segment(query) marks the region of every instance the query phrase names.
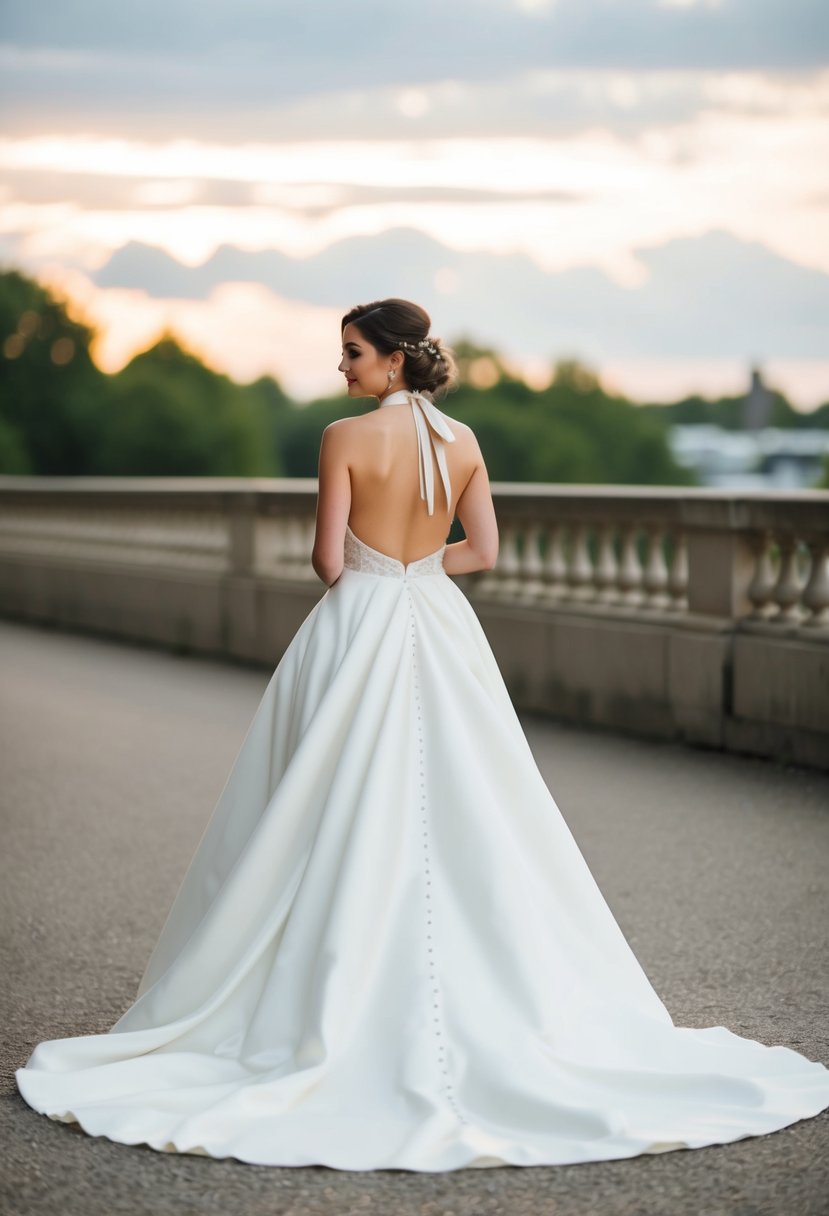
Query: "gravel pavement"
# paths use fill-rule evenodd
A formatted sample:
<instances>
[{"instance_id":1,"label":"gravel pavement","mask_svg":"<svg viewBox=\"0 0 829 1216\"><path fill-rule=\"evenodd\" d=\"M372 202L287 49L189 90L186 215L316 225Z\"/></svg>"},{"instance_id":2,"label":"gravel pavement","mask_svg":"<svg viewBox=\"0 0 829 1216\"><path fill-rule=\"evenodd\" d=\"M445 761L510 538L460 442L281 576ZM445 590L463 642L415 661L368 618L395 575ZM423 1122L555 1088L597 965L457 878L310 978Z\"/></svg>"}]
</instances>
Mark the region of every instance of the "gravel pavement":
<instances>
[{"instance_id":1,"label":"gravel pavement","mask_svg":"<svg viewBox=\"0 0 829 1216\"><path fill-rule=\"evenodd\" d=\"M767 1216L823 1216L829 1212L829 1112L769 1135L708 1148L575 1166L470 1170L444 1174L263 1167L116 1144L36 1115L17 1093L13 1074L41 1039L106 1031L134 999L137 984L172 899L271 672L0 620L0 938L2 1046L0 1209L4 1216L265 1216ZM523 716L523 725L543 775L633 949L678 1026L722 1025L768 1044L784 1044L829 1064L829 1026L826 1019L829 828L829 775L780 763L627 738Z\"/></svg>"}]
</instances>

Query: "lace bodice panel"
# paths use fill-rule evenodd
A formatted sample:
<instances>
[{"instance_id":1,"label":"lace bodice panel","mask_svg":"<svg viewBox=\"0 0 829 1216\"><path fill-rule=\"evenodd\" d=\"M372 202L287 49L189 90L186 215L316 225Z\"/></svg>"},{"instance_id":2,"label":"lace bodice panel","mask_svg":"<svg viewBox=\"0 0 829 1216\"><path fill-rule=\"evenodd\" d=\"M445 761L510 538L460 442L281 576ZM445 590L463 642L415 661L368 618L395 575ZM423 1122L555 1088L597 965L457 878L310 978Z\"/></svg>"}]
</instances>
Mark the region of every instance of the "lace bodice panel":
<instances>
[{"instance_id":1,"label":"lace bodice panel","mask_svg":"<svg viewBox=\"0 0 829 1216\"><path fill-rule=\"evenodd\" d=\"M405 565L399 560L371 547L354 534L350 527L346 525L344 549L344 565L350 569L378 575L398 578L443 573L443 554L446 547L445 543L437 550Z\"/></svg>"}]
</instances>

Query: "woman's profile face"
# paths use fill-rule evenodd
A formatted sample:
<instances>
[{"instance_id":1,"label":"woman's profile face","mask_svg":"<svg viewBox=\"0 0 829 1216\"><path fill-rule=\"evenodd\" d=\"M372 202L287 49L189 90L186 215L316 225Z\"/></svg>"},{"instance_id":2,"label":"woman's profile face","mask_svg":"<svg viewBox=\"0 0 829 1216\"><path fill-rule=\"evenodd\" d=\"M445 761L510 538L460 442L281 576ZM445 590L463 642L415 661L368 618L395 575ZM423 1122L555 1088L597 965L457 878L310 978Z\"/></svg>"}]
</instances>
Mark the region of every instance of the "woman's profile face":
<instances>
[{"instance_id":1,"label":"woman's profile face","mask_svg":"<svg viewBox=\"0 0 829 1216\"><path fill-rule=\"evenodd\" d=\"M388 371L402 363L402 354L382 355L364 336L355 323L350 323L344 327L342 335L343 356L338 368L346 377L349 397L375 396L379 398L393 388L399 387L399 378L390 386Z\"/></svg>"}]
</instances>

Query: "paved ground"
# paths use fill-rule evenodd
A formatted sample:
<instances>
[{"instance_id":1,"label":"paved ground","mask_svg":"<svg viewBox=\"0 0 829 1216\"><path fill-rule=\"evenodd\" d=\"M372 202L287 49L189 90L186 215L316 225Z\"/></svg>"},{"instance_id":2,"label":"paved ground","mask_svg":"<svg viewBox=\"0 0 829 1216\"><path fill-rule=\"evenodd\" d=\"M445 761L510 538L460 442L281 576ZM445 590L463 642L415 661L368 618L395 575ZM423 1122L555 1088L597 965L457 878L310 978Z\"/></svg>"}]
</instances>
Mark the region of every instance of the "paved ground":
<instances>
[{"instance_id":1,"label":"paved ground","mask_svg":"<svg viewBox=\"0 0 829 1216\"><path fill-rule=\"evenodd\" d=\"M40 1039L106 1031L134 999L137 983L181 875L212 808L270 673L0 621L0 752L3 843L0 897L3 977L0 1208L10 1216L168 1216L259 1216L390 1216L524 1216L815 1216L829 1211L829 1117L827 1113L771 1135L704 1149L568 1167L505 1168L424 1176L403 1171L343 1172L322 1168L276 1169L118 1145L38 1116L18 1095L12 1074ZM523 723L542 771L623 929L678 1025L722 1025L764 1042L784 1044L829 1063L825 1004L829 963L822 937L829 909L825 875L829 844L829 776L765 761L636 741L526 718Z\"/></svg>"}]
</instances>

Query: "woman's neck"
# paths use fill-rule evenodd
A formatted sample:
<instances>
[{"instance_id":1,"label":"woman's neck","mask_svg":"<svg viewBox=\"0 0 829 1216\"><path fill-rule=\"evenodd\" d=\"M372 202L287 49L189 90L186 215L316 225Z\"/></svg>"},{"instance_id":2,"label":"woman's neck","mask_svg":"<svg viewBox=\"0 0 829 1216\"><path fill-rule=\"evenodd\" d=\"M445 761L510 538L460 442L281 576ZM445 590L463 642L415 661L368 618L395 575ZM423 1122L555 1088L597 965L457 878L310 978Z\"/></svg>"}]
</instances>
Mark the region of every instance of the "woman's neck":
<instances>
[{"instance_id":1,"label":"woman's neck","mask_svg":"<svg viewBox=\"0 0 829 1216\"><path fill-rule=\"evenodd\" d=\"M405 383L401 385L390 385L388 389L380 396L378 398L380 405L388 398L398 393L405 392L411 392L412 390Z\"/></svg>"}]
</instances>

